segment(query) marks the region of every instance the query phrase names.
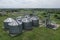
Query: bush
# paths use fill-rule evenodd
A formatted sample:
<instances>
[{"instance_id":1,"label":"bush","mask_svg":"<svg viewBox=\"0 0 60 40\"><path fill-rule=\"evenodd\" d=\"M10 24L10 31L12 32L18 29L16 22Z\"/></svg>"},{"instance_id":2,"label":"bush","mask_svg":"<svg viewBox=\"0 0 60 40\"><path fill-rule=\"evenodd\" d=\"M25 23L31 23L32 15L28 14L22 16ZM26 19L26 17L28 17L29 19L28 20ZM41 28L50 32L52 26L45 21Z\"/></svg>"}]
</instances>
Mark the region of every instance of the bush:
<instances>
[{"instance_id":1,"label":"bush","mask_svg":"<svg viewBox=\"0 0 60 40\"><path fill-rule=\"evenodd\" d=\"M58 15L54 15L54 16L56 19L60 19L60 16Z\"/></svg>"}]
</instances>

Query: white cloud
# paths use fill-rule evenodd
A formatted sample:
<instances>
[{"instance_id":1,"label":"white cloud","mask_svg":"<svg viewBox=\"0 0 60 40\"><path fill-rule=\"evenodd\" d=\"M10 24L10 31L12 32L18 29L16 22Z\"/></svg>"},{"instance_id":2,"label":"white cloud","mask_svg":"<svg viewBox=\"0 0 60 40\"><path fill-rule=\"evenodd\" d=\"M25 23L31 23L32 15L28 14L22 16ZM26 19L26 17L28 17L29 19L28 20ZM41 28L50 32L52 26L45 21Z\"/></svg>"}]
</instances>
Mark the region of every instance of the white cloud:
<instances>
[{"instance_id":1,"label":"white cloud","mask_svg":"<svg viewBox=\"0 0 60 40\"><path fill-rule=\"evenodd\" d=\"M60 0L0 0L0 8L60 8L60 3L59 5L60 1Z\"/></svg>"}]
</instances>

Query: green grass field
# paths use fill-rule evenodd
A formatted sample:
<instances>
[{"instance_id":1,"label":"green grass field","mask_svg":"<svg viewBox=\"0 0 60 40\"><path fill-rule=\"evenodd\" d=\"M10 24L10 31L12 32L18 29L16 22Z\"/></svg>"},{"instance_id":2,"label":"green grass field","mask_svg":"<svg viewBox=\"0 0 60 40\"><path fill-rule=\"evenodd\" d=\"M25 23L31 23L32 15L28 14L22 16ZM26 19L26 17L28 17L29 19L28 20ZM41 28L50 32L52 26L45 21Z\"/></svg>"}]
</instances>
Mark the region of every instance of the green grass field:
<instances>
[{"instance_id":1,"label":"green grass field","mask_svg":"<svg viewBox=\"0 0 60 40\"><path fill-rule=\"evenodd\" d=\"M60 40L60 28L56 29L58 30L54 30L44 27L37 27L35 28L34 26L33 30L29 31L26 31L16 37L10 37L7 32L6 32L2 29L3 25L4 18L5 19L9 16L3 16L1 17L0 15L0 40ZM60 24L60 21L56 21L59 22Z\"/></svg>"}]
</instances>

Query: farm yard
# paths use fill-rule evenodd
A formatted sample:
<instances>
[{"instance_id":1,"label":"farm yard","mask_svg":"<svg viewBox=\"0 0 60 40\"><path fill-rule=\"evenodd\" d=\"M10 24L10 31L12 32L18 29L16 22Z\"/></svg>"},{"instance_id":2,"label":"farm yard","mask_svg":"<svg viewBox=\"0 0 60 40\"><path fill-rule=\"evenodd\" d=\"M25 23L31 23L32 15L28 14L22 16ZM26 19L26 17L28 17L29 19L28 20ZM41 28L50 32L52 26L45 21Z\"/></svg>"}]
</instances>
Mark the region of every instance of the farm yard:
<instances>
[{"instance_id":1,"label":"farm yard","mask_svg":"<svg viewBox=\"0 0 60 40\"><path fill-rule=\"evenodd\" d=\"M23 33L15 37L11 37L11 36L10 37L8 33L4 31L4 29L2 28L4 25L3 25L3 22L6 18L11 17L14 18L20 16L20 15L25 15L29 13L32 13L31 11L20 10L20 12L17 14L16 12L14 13L14 12L10 12L8 11L7 14L2 16L0 15L0 40L60 40L60 27L57 30L50 29L43 26L43 27L41 27L39 26L39 27L34 27L33 29L28 31L27 30L22 33ZM59 12L60 10L57 11L52 11L53 13L51 13L51 20L60 25L60 12ZM37 15L41 20L44 20L45 17L45 13L48 13L46 11L44 11L43 10L41 11L41 10L38 10L36 11L34 10L35 12L34 11L35 15ZM54 9L55 10L55 9ZM18 11L19 11L19 10ZM25 11L25 12L24 11ZM24 14L25 13L25 14Z\"/></svg>"}]
</instances>

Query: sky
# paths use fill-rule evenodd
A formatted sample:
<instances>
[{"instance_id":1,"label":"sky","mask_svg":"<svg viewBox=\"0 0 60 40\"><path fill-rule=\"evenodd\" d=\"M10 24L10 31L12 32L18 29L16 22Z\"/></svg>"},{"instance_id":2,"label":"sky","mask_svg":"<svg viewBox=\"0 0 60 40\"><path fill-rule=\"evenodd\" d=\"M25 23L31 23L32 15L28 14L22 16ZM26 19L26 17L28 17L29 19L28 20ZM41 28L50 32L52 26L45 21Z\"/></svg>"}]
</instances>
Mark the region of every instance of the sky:
<instances>
[{"instance_id":1,"label":"sky","mask_svg":"<svg viewBox=\"0 0 60 40\"><path fill-rule=\"evenodd\" d=\"M0 0L0 8L60 8L60 0Z\"/></svg>"}]
</instances>

